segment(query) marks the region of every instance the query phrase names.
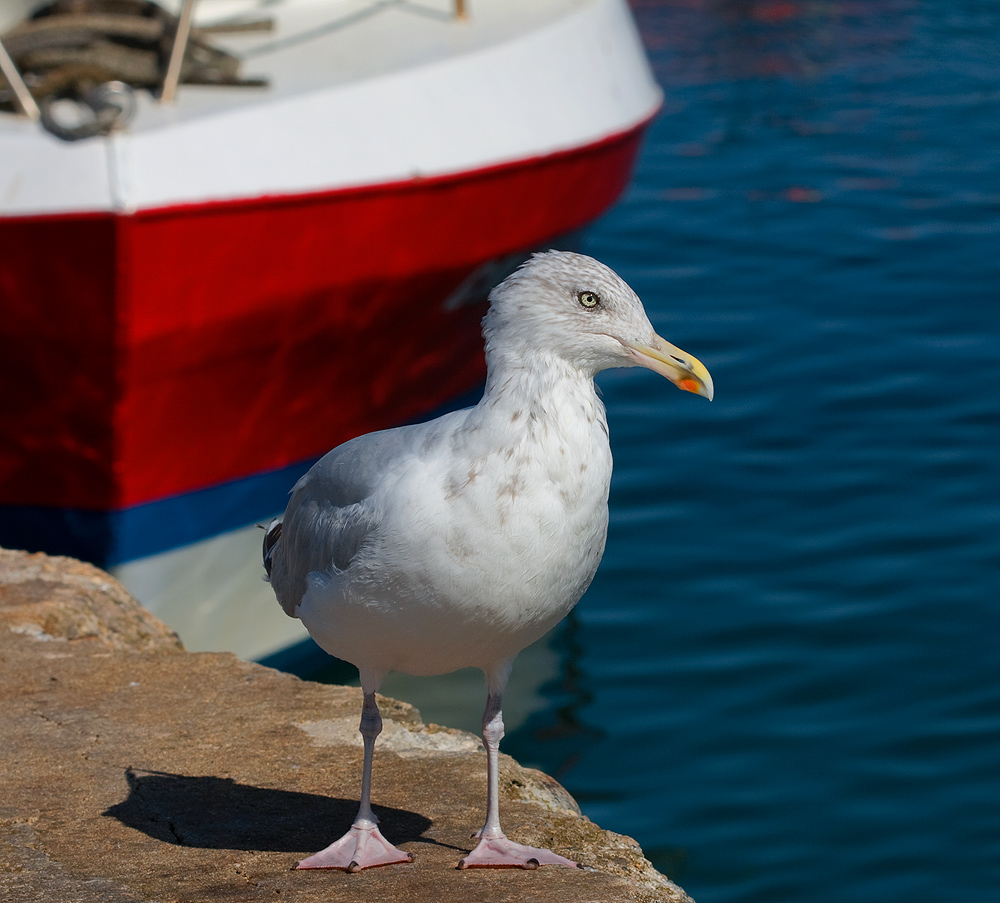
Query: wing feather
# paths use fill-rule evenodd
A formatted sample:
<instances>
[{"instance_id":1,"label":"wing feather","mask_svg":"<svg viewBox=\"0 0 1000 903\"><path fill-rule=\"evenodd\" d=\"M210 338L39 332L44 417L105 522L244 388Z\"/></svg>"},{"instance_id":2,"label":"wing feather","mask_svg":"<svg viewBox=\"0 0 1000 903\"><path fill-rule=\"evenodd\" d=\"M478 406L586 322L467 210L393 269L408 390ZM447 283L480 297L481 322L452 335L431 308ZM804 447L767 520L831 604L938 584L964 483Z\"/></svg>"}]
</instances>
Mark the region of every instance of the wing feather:
<instances>
[{"instance_id":1,"label":"wing feather","mask_svg":"<svg viewBox=\"0 0 1000 903\"><path fill-rule=\"evenodd\" d=\"M402 468L434 450L436 445L468 412L458 411L430 423L416 424L364 435L342 444L320 459L294 486L281 524L269 527L267 535L272 542L266 554L270 567L269 580L284 611L293 618L307 588L307 579L310 573L336 574L347 571L352 561L378 526L381 513L374 501L385 482L395 479Z\"/></svg>"}]
</instances>

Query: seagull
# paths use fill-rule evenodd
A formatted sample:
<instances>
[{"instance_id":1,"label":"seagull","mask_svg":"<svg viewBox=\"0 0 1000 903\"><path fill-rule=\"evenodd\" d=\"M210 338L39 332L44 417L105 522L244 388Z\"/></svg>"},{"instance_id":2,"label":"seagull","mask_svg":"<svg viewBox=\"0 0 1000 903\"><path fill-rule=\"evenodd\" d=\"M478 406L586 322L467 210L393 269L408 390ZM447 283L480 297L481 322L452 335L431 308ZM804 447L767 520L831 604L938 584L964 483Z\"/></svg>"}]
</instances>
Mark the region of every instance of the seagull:
<instances>
[{"instance_id":1,"label":"seagull","mask_svg":"<svg viewBox=\"0 0 1000 903\"><path fill-rule=\"evenodd\" d=\"M647 367L689 392L713 398L713 381L703 364L656 334L637 295L614 271L592 258L571 252L536 253L491 292L483 326L487 371L484 395L477 405L426 422L362 435L328 452L294 485L286 512L267 526L263 546L267 576L285 613L300 619L322 649L358 667L363 697L360 730L365 747L359 811L347 834L296 867L359 870L413 860L412 854L395 848L381 833L371 806L371 775L375 741L383 726L374 694L393 669L419 676L445 674L471 665L484 671L488 694L481 729L487 764L486 818L474 848L458 867L579 867L570 859L508 839L501 828L498 807L498 747L503 734L502 697L516 655L555 626L574 607L593 579L605 546L612 461L605 410L593 383L596 373L614 367Z\"/></svg>"}]
</instances>

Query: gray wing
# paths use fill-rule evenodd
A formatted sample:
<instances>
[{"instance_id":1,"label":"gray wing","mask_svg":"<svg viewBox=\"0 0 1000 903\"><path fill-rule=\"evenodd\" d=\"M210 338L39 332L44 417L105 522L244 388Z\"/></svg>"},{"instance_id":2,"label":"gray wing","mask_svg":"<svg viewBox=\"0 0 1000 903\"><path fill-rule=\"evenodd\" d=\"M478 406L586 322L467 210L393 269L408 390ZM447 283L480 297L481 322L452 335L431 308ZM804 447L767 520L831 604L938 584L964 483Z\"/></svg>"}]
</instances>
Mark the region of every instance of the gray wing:
<instances>
[{"instance_id":1,"label":"gray wing","mask_svg":"<svg viewBox=\"0 0 1000 903\"><path fill-rule=\"evenodd\" d=\"M378 513L369 500L384 480L392 479L408 459L421 457L434 447L442 435L464 418L466 411L458 411L433 421L364 435L344 443L320 459L295 485L282 522L270 525L265 538L265 566L270 565L269 578L276 595L285 612L292 617L307 588L307 576L315 571L346 570L366 539L378 525Z\"/></svg>"}]
</instances>

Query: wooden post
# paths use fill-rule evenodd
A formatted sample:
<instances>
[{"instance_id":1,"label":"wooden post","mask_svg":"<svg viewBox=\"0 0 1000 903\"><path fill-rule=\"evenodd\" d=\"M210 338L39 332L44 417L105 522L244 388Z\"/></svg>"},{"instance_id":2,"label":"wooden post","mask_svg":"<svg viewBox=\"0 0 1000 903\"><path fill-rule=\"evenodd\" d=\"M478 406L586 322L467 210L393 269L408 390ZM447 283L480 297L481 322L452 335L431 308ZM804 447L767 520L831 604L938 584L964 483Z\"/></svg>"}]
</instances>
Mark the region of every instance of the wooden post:
<instances>
[{"instance_id":1,"label":"wooden post","mask_svg":"<svg viewBox=\"0 0 1000 903\"><path fill-rule=\"evenodd\" d=\"M6 77L14 93L17 104L21 111L31 119L37 121L40 117L40 110L16 66L13 60L8 53L1 40L0 42L0 69Z\"/></svg>"},{"instance_id":2,"label":"wooden post","mask_svg":"<svg viewBox=\"0 0 1000 903\"><path fill-rule=\"evenodd\" d=\"M191 24L195 0L183 0L182 6L167 68L160 96L160 103L168 103L174 100L181 73L181 69L186 48L190 34Z\"/></svg>"}]
</instances>

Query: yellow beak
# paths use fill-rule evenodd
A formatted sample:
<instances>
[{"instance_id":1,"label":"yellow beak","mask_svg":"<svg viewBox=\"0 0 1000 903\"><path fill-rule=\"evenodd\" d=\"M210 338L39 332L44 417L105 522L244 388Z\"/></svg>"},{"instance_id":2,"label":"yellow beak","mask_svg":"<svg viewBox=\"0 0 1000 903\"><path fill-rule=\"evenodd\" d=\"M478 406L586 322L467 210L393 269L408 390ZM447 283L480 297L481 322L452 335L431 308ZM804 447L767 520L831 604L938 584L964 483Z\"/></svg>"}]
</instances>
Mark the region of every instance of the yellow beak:
<instances>
[{"instance_id":1,"label":"yellow beak","mask_svg":"<svg viewBox=\"0 0 1000 903\"><path fill-rule=\"evenodd\" d=\"M654 333L654 346L622 342L632 353L638 364L654 371L665 377L681 389L701 395L711 400L714 396L714 388L712 379L706 367L696 358L673 345Z\"/></svg>"}]
</instances>

